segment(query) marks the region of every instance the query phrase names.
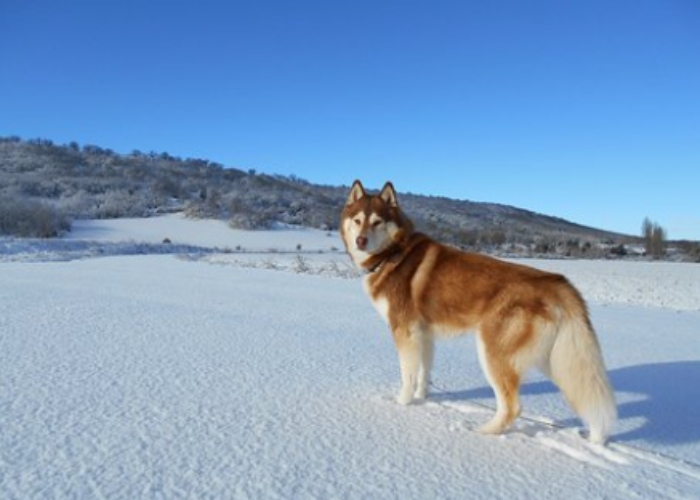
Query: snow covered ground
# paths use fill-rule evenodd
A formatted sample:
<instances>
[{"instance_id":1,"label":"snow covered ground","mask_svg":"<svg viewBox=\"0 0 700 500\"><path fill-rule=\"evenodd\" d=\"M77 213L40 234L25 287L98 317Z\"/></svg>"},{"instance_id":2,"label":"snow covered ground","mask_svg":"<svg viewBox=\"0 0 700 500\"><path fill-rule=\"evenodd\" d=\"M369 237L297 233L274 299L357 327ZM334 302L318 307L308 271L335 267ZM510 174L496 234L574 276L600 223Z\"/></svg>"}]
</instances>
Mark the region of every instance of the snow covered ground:
<instances>
[{"instance_id":1,"label":"snow covered ground","mask_svg":"<svg viewBox=\"0 0 700 500\"><path fill-rule=\"evenodd\" d=\"M170 216L158 219L78 222L71 236L62 241L0 240L0 499L53 498L367 498L700 499L700 265L599 261L522 261L568 275L588 300L619 403L620 423L607 448L590 445L578 435L580 424L552 385L535 373L523 386L524 414L512 431L501 437L482 436L471 429L490 418L495 400L480 371L471 337L438 344L432 396L426 404L402 407L392 402L399 384L397 359L386 327L377 316L343 253L337 235L319 231L283 229L261 233L233 231L221 223Z\"/></svg>"}]
</instances>

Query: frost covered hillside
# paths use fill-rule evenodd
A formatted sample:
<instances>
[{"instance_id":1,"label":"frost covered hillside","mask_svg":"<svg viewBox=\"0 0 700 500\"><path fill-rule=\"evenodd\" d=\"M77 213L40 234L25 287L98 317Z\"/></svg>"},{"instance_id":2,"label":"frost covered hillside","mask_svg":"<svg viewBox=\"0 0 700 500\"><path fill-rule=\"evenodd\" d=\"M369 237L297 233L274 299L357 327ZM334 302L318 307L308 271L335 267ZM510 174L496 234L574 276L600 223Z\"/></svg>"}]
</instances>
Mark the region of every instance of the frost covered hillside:
<instances>
[{"instance_id":1,"label":"frost covered hillside","mask_svg":"<svg viewBox=\"0 0 700 500\"><path fill-rule=\"evenodd\" d=\"M374 312L334 233L286 229L262 233L234 232L218 221L193 221L171 216L158 219L81 222L66 241L0 240L0 499L84 498L272 498L609 499L697 499L700 492L700 265L597 261L522 261L567 274L588 299L618 400L621 419L608 447L592 446L579 436L580 424L553 386L536 373L523 385L524 413L512 431L501 437L483 436L471 430L490 417L495 400L478 366L471 338L438 343L432 395L426 403L403 408L392 401L398 388L398 364L388 330Z\"/></svg>"},{"instance_id":2,"label":"frost covered hillside","mask_svg":"<svg viewBox=\"0 0 700 500\"><path fill-rule=\"evenodd\" d=\"M70 230L72 219L104 219L130 217L143 217L185 210L194 217L222 219L239 228L268 228L278 222L317 228L334 228L338 221L338 211L347 197L348 187L317 185L294 176L268 175L232 168L204 159L174 157L167 153L133 151L126 155L95 145L72 143L60 146L47 139L22 140L18 137L0 137L0 234L49 237ZM404 209L418 227L443 240L471 248L478 248L497 252L576 255L591 258L613 252L618 256L637 246L639 238L583 226L558 218L504 205L417 195L405 193L401 198ZM700 258L696 246L691 245L679 252L688 260Z\"/></svg>"}]
</instances>

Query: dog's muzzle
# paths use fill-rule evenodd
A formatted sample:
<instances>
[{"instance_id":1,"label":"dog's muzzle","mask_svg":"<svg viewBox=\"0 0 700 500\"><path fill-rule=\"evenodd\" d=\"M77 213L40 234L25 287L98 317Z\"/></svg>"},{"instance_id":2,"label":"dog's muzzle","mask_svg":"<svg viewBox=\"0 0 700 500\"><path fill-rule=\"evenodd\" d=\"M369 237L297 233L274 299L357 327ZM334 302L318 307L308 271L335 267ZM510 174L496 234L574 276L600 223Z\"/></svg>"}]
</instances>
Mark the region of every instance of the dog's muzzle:
<instances>
[{"instance_id":1,"label":"dog's muzzle","mask_svg":"<svg viewBox=\"0 0 700 500\"><path fill-rule=\"evenodd\" d=\"M368 242L368 238L365 236L358 236L356 239L356 245L358 249L363 251L366 249Z\"/></svg>"}]
</instances>

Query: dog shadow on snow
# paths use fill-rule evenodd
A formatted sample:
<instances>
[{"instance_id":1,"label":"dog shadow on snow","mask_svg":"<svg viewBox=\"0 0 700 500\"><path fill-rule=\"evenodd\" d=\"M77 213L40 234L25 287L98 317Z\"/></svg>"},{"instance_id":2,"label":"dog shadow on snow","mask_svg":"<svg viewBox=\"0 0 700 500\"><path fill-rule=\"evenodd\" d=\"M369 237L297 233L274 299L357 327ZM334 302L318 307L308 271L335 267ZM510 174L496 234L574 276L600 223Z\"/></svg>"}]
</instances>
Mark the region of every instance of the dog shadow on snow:
<instances>
[{"instance_id":1,"label":"dog shadow on snow","mask_svg":"<svg viewBox=\"0 0 700 500\"><path fill-rule=\"evenodd\" d=\"M670 445L700 442L700 361L682 361L632 366L608 371L618 402L619 422L616 430L611 437L614 441L623 442L639 440ZM442 394L441 399L456 401L493 398L493 393L489 386L476 389ZM549 380L540 382L524 383L521 388L521 395L534 395L560 392ZM579 425L579 420L574 417L557 423L566 426Z\"/></svg>"}]
</instances>

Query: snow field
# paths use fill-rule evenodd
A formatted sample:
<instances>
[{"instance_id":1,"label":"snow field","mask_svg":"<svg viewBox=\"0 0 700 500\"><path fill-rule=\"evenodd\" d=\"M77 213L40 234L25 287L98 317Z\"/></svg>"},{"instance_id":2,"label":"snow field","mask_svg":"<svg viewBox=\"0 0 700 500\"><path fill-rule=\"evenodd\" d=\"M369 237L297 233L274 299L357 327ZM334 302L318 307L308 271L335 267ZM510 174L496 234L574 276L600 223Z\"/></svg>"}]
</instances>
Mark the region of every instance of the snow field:
<instances>
[{"instance_id":1,"label":"snow field","mask_svg":"<svg viewBox=\"0 0 700 500\"><path fill-rule=\"evenodd\" d=\"M524 414L512 431L500 437L483 436L471 430L490 418L495 401L478 366L472 337L438 343L431 398L425 404L402 407L393 402L399 384L398 365L390 335L364 295L359 281L297 272L294 254L275 254L278 272L264 264L269 255L205 254L187 258L164 255L119 256L58 262L7 262L0 264L0 498L403 498L570 498L575 499L698 498L700 487L700 367L700 315L697 300L675 299L672 306L628 299L630 291L653 275L654 290L668 290L671 298L683 276L694 276L694 266L675 264L681 272L645 264L555 262L587 296L618 400L621 421L607 449L591 445L580 436L581 425L553 386L536 373L522 386ZM343 256L330 253L304 257L320 268ZM123 233L104 233L105 245L125 237ZM190 237L172 244L207 245ZM607 299L598 301L589 297L607 290ZM614 272L608 286L599 283Z\"/></svg>"},{"instance_id":2,"label":"snow field","mask_svg":"<svg viewBox=\"0 0 700 500\"><path fill-rule=\"evenodd\" d=\"M214 264L347 278L356 278L361 276L347 258L337 232L332 232L286 226L266 231L252 231L232 230L224 221L187 219L179 213L146 219L75 220L72 231L65 239L43 240L0 238L0 262L45 262L120 255L174 254L189 260L203 260ZM624 304L667 308L682 311L700 311L700 265L663 262L521 259L516 262L564 274L581 290L587 301L600 304Z\"/></svg>"}]
</instances>

